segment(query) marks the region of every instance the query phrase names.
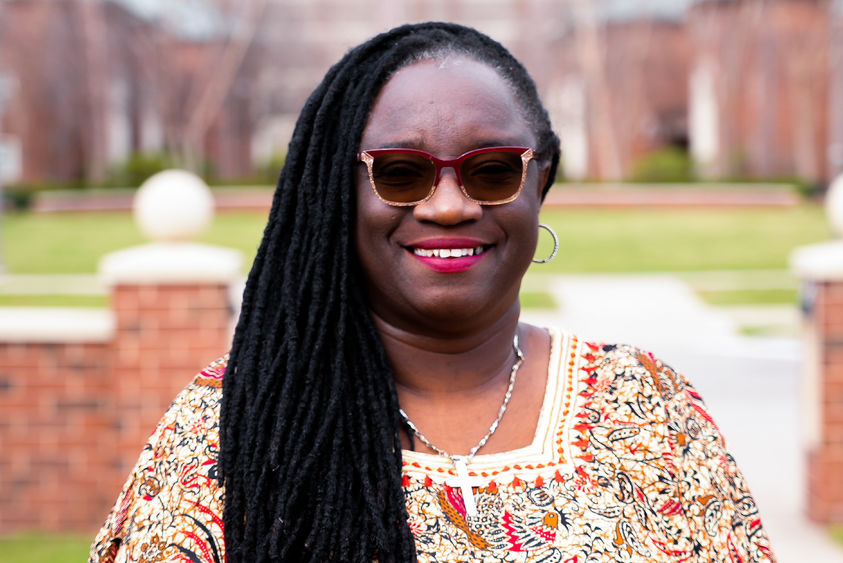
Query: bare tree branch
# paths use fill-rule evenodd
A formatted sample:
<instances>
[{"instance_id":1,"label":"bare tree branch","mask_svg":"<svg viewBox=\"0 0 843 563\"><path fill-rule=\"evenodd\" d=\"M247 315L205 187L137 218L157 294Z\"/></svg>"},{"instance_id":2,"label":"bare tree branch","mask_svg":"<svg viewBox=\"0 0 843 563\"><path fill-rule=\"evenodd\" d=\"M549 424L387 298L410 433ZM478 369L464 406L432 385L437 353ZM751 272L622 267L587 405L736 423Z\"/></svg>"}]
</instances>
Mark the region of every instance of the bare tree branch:
<instances>
[{"instance_id":1,"label":"bare tree branch","mask_svg":"<svg viewBox=\"0 0 843 563\"><path fill-rule=\"evenodd\" d=\"M598 172L602 179L617 180L622 179L622 168L617 141L613 126L611 97L605 72L603 59L605 48L598 32L595 12L592 0L574 0L573 5L575 18L578 23L577 34L578 52L595 108L590 113L596 121L596 154L598 158Z\"/></svg>"},{"instance_id":2,"label":"bare tree branch","mask_svg":"<svg viewBox=\"0 0 843 563\"><path fill-rule=\"evenodd\" d=\"M107 103L108 84L106 64L104 55L105 33L101 0L77 0L73 4L81 32L81 38L83 49L84 71L87 104L85 110L90 134L84 136L87 140L86 155L86 175L88 180L96 183L105 180L107 173L107 131L105 130L104 113Z\"/></svg>"},{"instance_id":3,"label":"bare tree branch","mask_svg":"<svg viewBox=\"0 0 843 563\"><path fill-rule=\"evenodd\" d=\"M218 114L232 85L243 60L256 35L256 29L266 8L267 0L256 0L241 4L244 10L252 9L239 20L239 29L235 29L225 47L219 60L215 62L214 68L208 75L202 88L200 98L192 110L182 138L182 149L186 167L196 170L200 163L199 161L203 152L201 148L202 141L213 121Z\"/></svg>"}]
</instances>

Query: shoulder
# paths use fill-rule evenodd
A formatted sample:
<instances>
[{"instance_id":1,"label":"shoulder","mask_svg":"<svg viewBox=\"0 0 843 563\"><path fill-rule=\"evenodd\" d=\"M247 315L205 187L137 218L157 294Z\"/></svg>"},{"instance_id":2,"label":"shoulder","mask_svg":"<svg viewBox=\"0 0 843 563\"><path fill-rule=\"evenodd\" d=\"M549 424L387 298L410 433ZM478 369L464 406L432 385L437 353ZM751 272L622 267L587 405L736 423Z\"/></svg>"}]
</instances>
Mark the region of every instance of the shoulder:
<instances>
[{"instance_id":1,"label":"shoulder","mask_svg":"<svg viewBox=\"0 0 843 563\"><path fill-rule=\"evenodd\" d=\"M723 553L736 553L745 561L765 561L771 558L769 546L752 496L726 445L721 433L696 389L683 375L651 353L632 346L582 341L577 348L574 385L577 399L571 427L572 446L578 468L598 482L602 478L614 483L626 502L634 501L645 511L660 510L659 530L679 549L694 549L709 556L712 561L720 561Z\"/></svg>"},{"instance_id":2,"label":"shoulder","mask_svg":"<svg viewBox=\"0 0 843 563\"><path fill-rule=\"evenodd\" d=\"M601 343L592 341L579 341L572 348L568 378L574 413L565 426L573 431L575 444L581 444L589 451L582 454L589 459L597 459L602 453L607 459L635 458L642 462L650 455L659 460L657 464L670 473L676 471L671 462L677 433L689 414L711 421L699 395L685 377L652 353L630 345Z\"/></svg>"},{"instance_id":3,"label":"shoulder","mask_svg":"<svg viewBox=\"0 0 843 563\"><path fill-rule=\"evenodd\" d=\"M222 487L218 484L219 410L222 394L222 381L227 363L227 356L215 361L198 373L170 405L147 442L92 547L90 562L105 562L142 559L143 554L159 553L162 558L178 555L192 561L216 560L223 553L222 532Z\"/></svg>"},{"instance_id":4,"label":"shoulder","mask_svg":"<svg viewBox=\"0 0 843 563\"><path fill-rule=\"evenodd\" d=\"M650 399L658 401L669 401L686 392L696 393L683 375L651 352L631 345L584 340L572 335L565 337L573 342L570 360L574 362L579 382L590 387L597 386L593 390L608 399L619 394L641 393Z\"/></svg>"},{"instance_id":5,"label":"shoulder","mask_svg":"<svg viewBox=\"0 0 843 563\"><path fill-rule=\"evenodd\" d=\"M645 401L658 409L666 419L683 416L685 412L691 412L713 424L702 397L690 381L681 373L650 352L630 345L585 342L585 352L582 356L584 363L582 370L590 375L585 381L594 383L603 382L602 386L607 392L607 399L614 400L636 396L636 402Z\"/></svg>"},{"instance_id":6,"label":"shoulder","mask_svg":"<svg viewBox=\"0 0 843 563\"><path fill-rule=\"evenodd\" d=\"M583 446L582 459L596 460L602 456L609 456L604 460L639 457L635 452L648 452L645 456L652 455L658 457L669 450L669 430L671 415L668 404L688 387L687 382L676 371L652 354L634 346L586 341L570 336L573 342L569 358L568 387L572 396L573 416L565 424L573 431L574 443Z\"/></svg>"},{"instance_id":7,"label":"shoulder","mask_svg":"<svg viewBox=\"0 0 843 563\"><path fill-rule=\"evenodd\" d=\"M151 438L160 440L164 438L162 431L171 431L183 437L192 437L196 432L197 427L192 424L197 418L203 417L212 422L215 428L218 422L220 405L222 397L222 385L226 368L228 363L227 355L212 362L197 374L192 380L175 398L163 416Z\"/></svg>"},{"instance_id":8,"label":"shoulder","mask_svg":"<svg viewBox=\"0 0 843 563\"><path fill-rule=\"evenodd\" d=\"M212 362L197 374L192 383L194 385L216 387L220 387L229 361L229 355L227 354Z\"/></svg>"},{"instance_id":9,"label":"shoulder","mask_svg":"<svg viewBox=\"0 0 843 563\"><path fill-rule=\"evenodd\" d=\"M664 448L665 460L669 460L680 444L687 444L690 436L701 438L702 443L725 445L723 438L701 395L687 378L650 352L627 345L586 342L582 344L575 386L579 389L579 407L589 413L597 427L603 427L609 431L622 427L636 426L652 435L651 448L657 441ZM670 470L676 469L669 463Z\"/></svg>"}]
</instances>

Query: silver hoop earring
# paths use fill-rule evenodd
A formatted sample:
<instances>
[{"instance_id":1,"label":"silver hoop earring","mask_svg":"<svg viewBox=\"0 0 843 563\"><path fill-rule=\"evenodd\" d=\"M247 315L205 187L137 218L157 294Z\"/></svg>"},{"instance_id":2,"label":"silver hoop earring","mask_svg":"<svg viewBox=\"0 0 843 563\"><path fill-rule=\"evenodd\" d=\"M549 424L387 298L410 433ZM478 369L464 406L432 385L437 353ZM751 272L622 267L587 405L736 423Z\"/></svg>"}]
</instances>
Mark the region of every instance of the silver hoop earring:
<instances>
[{"instance_id":1,"label":"silver hoop earring","mask_svg":"<svg viewBox=\"0 0 843 563\"><path fill-rule=\"evenodd\" d=\"M555 258L557 254L559 247L559 241L557 235L553 229L549 226L541 223L537 226L541 229L544 229L548 231L552 237L554 242L554 246L552 252L547 258L543 259L537 259L533 258L531 262L538 263L545 263L549 262Z\"/></svg>"}]
</instances>

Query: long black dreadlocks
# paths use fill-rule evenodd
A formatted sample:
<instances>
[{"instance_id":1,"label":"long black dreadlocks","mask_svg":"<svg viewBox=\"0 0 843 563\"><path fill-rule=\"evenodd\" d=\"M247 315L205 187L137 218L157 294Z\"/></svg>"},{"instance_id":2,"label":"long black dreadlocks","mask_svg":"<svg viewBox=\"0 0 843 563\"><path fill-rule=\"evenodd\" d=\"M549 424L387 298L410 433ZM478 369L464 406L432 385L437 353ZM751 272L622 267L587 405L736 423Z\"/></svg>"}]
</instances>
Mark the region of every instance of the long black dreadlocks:
<instances>
[{"instance_id":1,"label":"long black dreadlocks","mask_svg":"<svg viewBox=\"0 0 843 563\"><path fill-rule=\"evenodd\" d=\"M277 186L267 226L246 286L224 383L221 419L220 479L225 488L224 526L227 556L232 563L275 561L410 561L416 559L401 486L401 446L397 396L387 357L370 317L357 266L354 241L356 153L370 111L382 86L398 69L420 60L460 53L490 65L513 87L538 138L537 153L551 165L550 186L559 158L559 144L528 72L504 47L473 29L443 22L402 26L376 37L348 52L326 75L301 112Z\"/></svg>"}]
</instances>

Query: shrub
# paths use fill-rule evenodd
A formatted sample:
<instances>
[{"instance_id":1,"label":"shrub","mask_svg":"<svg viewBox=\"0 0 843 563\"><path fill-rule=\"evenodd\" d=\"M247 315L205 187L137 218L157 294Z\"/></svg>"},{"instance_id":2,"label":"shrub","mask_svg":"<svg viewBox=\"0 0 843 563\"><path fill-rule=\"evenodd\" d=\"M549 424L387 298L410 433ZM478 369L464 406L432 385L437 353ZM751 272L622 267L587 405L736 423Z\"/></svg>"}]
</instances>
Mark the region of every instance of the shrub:
<instances>
[{"instance_id":1,"label":"shrub","mask_svg":"<svg viewBox=\"0 0 843 563\"><path fill-rule=\"evenodd\" d=\"M276 184L281 170L285 162L286 155L281 153L275 153L265 161L258 166L258 175L262 183L274 185Z\"/></svg>"},{"instance_id":2,"label":"shrub","mask_svg":"<svg viewBox=\"0 0 843 563\"><path fill-rule=\"evenodd\" d=\"M34 190L30 189L25 186L10 185L5 187L2 191L2 208L14 211L25 211L31 208L34 198Z\"/></svg>"},{"instance_id":3,"label":"shrub","mask_svg":"<svg viewBox=\"0 0 843 563\"><path fill-rule=\"evenodd\" d=\"M173 160L167 153L148 153L136 152L131 154L126 161L112 168L106 187L138 187L148 178L156 173L173 167Z\"/></svg>"},{"instance_id":4,"label":"shrub","mask_svg":"<svg viewBox=\"0 0 843 563\"><path fill-rule=\"evenodd\" d=\"M654 151L644 156L635 165L630 180L637 182L691 182L695 180L693 169L693 163L687 151L674 147L666 147Z\"/></svg>"}]
</instances>

